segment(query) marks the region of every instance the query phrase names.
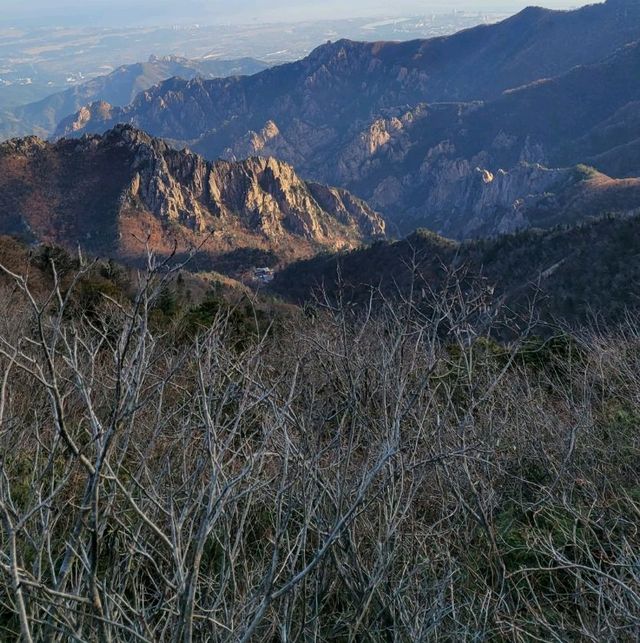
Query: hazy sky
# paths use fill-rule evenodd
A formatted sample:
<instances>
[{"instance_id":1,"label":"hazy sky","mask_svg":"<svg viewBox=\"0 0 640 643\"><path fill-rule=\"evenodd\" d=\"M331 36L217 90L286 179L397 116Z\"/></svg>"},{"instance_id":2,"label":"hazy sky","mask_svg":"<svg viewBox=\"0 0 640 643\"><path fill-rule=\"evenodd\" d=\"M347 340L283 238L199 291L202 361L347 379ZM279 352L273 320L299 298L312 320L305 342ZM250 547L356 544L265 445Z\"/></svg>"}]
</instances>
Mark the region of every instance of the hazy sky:
<instances>
[{"instance_id":1,"label":"hazy sky","mask_svg":"<svg viewBox=\"0 0 640 643\"><path fill-rule=\"evenodd\" d=\"M457 9L484 11L516 12L531 2L516 0L393 0L288 0L0 0L0 27L13 24L84 24L114 26L195 22L209 23L220 22L275 22L312 19L352 17L385 14L389 15L420 14ZM539 0L532 3L554 8L569 8L579 5L581 0Z\"/></svg>"}]
</instances>

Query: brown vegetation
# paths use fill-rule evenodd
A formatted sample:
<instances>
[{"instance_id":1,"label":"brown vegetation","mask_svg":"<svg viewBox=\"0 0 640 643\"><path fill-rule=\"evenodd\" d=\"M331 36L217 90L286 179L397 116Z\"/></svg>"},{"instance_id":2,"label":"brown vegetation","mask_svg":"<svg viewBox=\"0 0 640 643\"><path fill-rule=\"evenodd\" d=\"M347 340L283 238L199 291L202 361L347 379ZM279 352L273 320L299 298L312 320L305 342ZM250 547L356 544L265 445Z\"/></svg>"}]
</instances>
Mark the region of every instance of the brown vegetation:
<instances>
[{"instance_id":1,"label":"brown vegetation","mask_svg":"<svg viewBox=\"0 0 640 643\"><path fill-rule=\"evenodd\" d=\"M560 335L545 343L528 336L531 320L521 320L517 339L508 345L494 343L491 331L510 320L492 307L483 283L463 288L453 275L428 302L411 298L357 313L338 299L318 301L314 310L272 327L257 318L238 325L237 310L211 306L187 313L176 310L165 288L173 273L151 259L129 295L101 286L88 307L76 304L92 268L84 265L60 279L51 264L51 295L33 295L18 274L2 282L0 325L0 574L0 623L4 638L31 640L401 641L436 640L634 640L640 626L638 420L640 416L640 332L633 321L614 334Z\"/></svg>"}]
</instances>

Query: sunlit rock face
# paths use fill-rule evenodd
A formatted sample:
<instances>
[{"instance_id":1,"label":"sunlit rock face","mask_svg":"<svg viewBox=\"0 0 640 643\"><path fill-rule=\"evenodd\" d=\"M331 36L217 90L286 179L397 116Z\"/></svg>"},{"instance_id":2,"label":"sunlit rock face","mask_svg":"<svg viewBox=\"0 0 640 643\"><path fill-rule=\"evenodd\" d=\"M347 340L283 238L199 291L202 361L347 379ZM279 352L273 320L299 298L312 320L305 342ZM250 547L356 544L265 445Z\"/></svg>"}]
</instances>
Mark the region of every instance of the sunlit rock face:
<instances>
[{"instance_id":1,"label":"sunlit rock face","mask_svg":"<svg viewBox=\"0 0 640 643\"><path fill-rule=\"evenodd\" d=\"M382 218L363 201L343 190L303 181L289 164L269 157L254 157L241 162L221 161L212 163L187 150L177 151L164 142L126 125L120 125L103 135L64 140L51 145L36 138L14 140L0 147L0 233L28 233L34 240L58 243L72 247L79 243L93 251L128 255L135 254L133 247L144 243L146 237L154 240L155 247L165 250L177 243L181 247L205 245L210 252L232 251L240 247L270 249L291 257L307 256L323 249L334 250L354 247L385 234L385 224Z\"/></svg>"}]
</instances>

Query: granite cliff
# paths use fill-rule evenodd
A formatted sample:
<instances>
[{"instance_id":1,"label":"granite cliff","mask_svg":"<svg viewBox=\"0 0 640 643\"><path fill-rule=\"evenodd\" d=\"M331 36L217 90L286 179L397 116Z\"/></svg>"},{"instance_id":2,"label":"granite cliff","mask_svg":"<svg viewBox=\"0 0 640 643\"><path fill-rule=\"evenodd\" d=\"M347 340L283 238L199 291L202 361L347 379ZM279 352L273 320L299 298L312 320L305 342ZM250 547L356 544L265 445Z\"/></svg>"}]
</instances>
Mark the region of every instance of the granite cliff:
<instances>
[{"instance_id":1,"label":"granite cliff","mask_svg":"<svg viewBox=\"0 0 640 643\"><path fill-rule=\"evenodd\" d=\"M147 238L158 252L170 252L176 243L180 251L199 246L212 256L251 248L272 252L281 262L323 250L345 249L385 234L385 223L367 204L343 190L301 180L290 165L272 158L256 157L240 162L221 161L213 164L186 150L180 151L129 126L119 126L103 135L49 144L33 137L13 140L0 146L0 232L25 235L35 240L69 246L81 245L91 252L107 252L123 258L136 258L143 251Z\"/></svg>"}]
</instances>

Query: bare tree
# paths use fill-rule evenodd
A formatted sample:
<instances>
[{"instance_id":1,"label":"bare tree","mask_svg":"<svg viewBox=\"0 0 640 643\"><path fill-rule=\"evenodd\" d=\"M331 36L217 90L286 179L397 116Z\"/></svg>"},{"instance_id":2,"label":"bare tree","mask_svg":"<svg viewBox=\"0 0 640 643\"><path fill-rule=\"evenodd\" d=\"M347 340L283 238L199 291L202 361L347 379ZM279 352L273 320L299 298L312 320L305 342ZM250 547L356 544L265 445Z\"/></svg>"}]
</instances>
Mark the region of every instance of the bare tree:
<instances>
[{"instance_id":1,"label":"bare tree","mask_svg":"<svg viewBox=\"0 0 640 643\"><path fill-rule=\"evenodd\" d=\"M501 639L508 640L634 640L640 631L638 432L640 335L632 319L618 335L561 336L538 342L531 336L536 319L527 316L514 332L513 316L493 301L487 284L453 272L436 293L421 283L393 301L373 291L367 305L354 307L345 296L320 295L311 316L298 315L264 333L258 324L248 341L234 341L233 311L224 309L195 336L153 321L153 310L176 271L151 257L130 299L105 295L91 310L78 306L77 295L96 266L84 263L76 274L61 279L53 265L50 293L35 293L29 279L6 270L6 305L0 313L0 571L0 624L4 637L28 640L170 641L335 640L405 641Z\"/></svg>"}]
</instances>

